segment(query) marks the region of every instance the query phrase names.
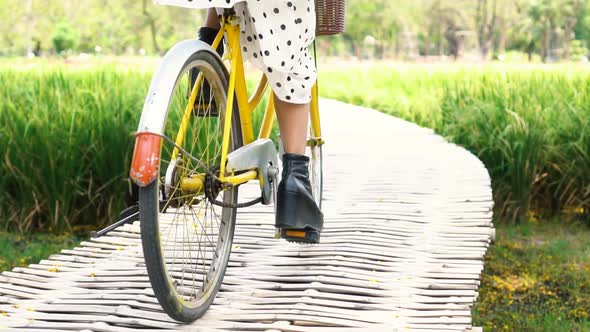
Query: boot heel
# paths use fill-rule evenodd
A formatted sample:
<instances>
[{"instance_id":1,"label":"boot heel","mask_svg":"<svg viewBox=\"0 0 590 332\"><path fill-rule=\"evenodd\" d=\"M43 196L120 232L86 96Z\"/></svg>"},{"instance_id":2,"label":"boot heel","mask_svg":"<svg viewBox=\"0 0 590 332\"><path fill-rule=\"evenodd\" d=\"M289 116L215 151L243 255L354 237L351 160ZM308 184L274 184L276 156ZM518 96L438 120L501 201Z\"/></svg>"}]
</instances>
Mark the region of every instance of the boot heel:
<instances>
[{"instance_id":1,"label":"boot heel","mask_svg":"<svg viewBox=\"0 0 590 332\"><path fill-rule=\"evenodd\" d=\"M320 242L320 234L318 231L311 229L300 230L292 229L281 229L281 237L285 239L289 242L304 243L316 244Z\"/></svg>"}]
</instances>

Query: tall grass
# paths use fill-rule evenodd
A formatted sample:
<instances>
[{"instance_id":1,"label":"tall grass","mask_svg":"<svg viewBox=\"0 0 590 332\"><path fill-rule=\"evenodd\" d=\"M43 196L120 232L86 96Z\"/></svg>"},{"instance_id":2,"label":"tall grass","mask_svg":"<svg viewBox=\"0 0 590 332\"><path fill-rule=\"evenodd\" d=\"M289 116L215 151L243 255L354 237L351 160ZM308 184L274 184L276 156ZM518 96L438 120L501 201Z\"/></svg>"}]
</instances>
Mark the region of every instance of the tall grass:
<instances>
[{"instance_id":1,"label":"tall grass","mask_svg":"<svg viewBox=\"0 0 590 332\"><path fill-rule=\"evenodd\" d=\"M372 107L434 129L451 141L464 146L478 156L488 168L492 179L498 217L516 220L527 216L530 212L551 214L571 207L587 212L590 207L590 70L579 67L556 67L552 69L504 67L468 68L457 67L375 66L371 67L348 67L336 70L321 70L320 87L322 95ZM135 131L152 71L101 66L76 67L72 68L43 66L29 68L0 66L0 228L23 232L33 229L64 231L87 226L96 227L109 223L124 205L128 185L127 176ZM259 124L261 119L256 115L254 122Z\"/></svg>"},{"instance_id":2,"label":"tall grass","mask_svg":"<svg viewBox=\"0 0 590 332\"><path fill-rule=\"evenodd\" d=\"M40 229L56 231L71 230L77 226L88 224L105 224L124 203L126 179L133 137L150 76L134 71L125 71L107 67L84 70L52 69L44 67L38 70L15 70L3 68L0 72L0 166L0 225L5 229L16 229L22 232L32 229Z\"/></svg>"},{"instance_id":3,"label":"tall grass","mask_svg":"<svg viewBox=\"0 0 590 332\"><path fill-rule=\"evenodd\" d=\"M531 212L549 215L571 208L581 211L588 211L590 204L590 81L588 68L574 66L524 68L496 66L472 68L450 67L376 67L323 73L322 95L372 107L431 128L451 141L467 148L480 158L489 170L493 184L497 216L503 219L518 220L528 216Z\"/></svg>"},{"instance_id":4,"label":"tall grass","mask_svg":"<svg viewBox=\"0 0 590 332\"><path fill-rule=\"evenodd\" d=\"M119 211L126 206L129 189L128 174L135 133L152 72L135 69L123 69L112 66L61 66L53 67L43 64L39 66L29 68L0 66L0 182L0 229L23 232L34 230L61 232L100 227L113 221ZM255 128L260 126L262 112L258 111L253 118ZM278 131L275 125L273 136ZM265 101L259 107L265 107Z\"/></svg>"}]
</instances>

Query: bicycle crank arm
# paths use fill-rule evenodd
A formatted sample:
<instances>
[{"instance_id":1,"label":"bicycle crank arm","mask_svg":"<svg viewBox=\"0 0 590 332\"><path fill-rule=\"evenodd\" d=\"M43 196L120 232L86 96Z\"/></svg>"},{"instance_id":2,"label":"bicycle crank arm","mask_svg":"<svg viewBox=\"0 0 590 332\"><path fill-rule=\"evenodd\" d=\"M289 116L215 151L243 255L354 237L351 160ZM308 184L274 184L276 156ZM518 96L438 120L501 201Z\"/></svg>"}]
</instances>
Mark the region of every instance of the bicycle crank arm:
<instances>
[{"instance_id":1,"label":"bicycle crank arm","mask_svg":"<svg viewBox=\"0 0 590 332\"><path fill-rule=\"evenodd\" d=\"M272 180L274 172L270 169L278 167L277 151L273 142L269 139L258 139L253 142L237 149L228 155L227 160L226 171L230 173L256 169L260 175L260 185L262 193L262 204L267 205L273 203L272 194Z\"/></svg>"}]
</instances>

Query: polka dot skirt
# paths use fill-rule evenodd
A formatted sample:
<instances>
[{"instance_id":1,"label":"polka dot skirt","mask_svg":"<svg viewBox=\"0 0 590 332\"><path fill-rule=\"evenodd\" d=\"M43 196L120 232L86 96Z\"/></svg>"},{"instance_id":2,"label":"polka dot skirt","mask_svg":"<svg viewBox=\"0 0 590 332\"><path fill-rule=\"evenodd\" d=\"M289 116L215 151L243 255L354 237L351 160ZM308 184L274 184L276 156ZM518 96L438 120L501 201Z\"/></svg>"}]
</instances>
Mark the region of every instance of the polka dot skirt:
<instances>
[{"instance_id":1,"label":"polka dot skirt","mask_svg":"<svg viewBox=\"0 0 590 332\"><path fill-rule=\"evenodd\" d=\"M302 104L310 102L311 98L311 89L316 79L316 70L313 59L308 52L308 47L314 39L316 26L314 1L310 0L166 0L155 0L156 3L191 8L205 8L212 7L223 8L234 7L241 20L241 40L243 56L266 74L273 90L279 99L287 102Z\"/></svg>"}]
</instances>

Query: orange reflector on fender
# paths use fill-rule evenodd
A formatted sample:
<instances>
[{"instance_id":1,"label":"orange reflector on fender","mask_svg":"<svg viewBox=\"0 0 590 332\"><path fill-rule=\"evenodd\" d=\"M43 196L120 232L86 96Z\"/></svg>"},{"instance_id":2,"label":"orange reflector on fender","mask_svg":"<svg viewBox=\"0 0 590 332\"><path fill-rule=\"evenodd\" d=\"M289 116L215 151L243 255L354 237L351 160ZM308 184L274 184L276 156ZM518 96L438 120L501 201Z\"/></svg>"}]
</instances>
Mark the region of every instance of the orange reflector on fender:
<instances>
[{"instance_id":1,"label":"orange reflector on fender","mask_svg":"<svg viewBox=\"0 0 590 332\"><path fill-rule=\"evenodd\" d=\"M145 187L157 178L158 172L161 143L161 137L155 134L147 132L143 132L136 135L136 140L133 154L133 158L130 172L130 176L137 185L141 187Z\"/></svg>"}]
</instances>

